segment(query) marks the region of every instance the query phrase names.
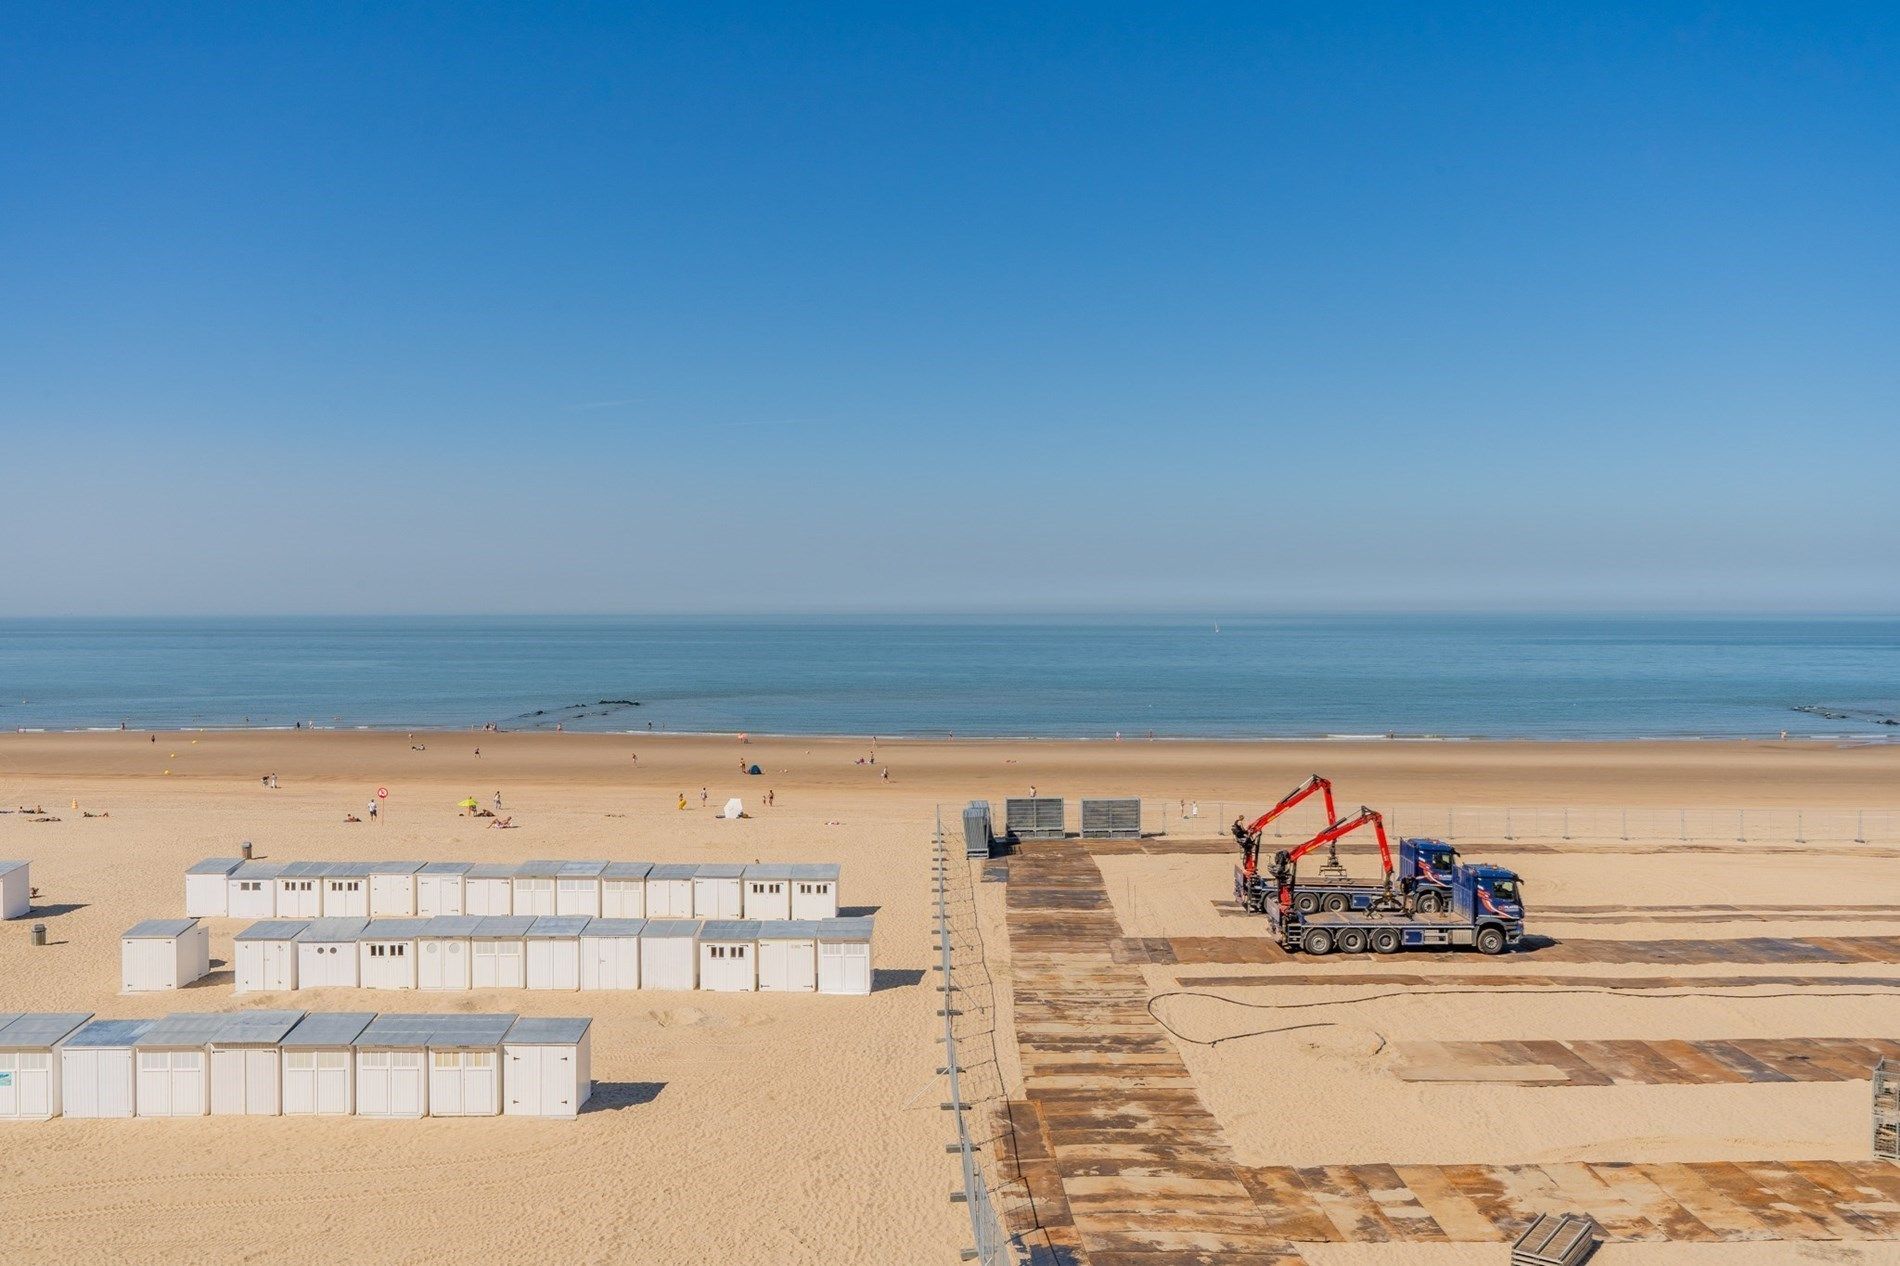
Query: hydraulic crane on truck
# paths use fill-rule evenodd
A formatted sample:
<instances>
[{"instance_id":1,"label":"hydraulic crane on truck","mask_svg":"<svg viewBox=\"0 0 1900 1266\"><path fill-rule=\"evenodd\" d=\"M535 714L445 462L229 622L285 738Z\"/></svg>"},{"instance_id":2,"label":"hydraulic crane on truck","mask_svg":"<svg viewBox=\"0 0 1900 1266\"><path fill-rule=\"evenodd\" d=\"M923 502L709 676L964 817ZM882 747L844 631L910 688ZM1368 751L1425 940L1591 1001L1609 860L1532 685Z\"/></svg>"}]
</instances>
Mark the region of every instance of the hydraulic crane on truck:
<instances>
[{"instance_id":1,"label":"hydraulic crane on truck","mask_svg":"<svg viewBox=\"0 0 1900 1266\"><path fill-rule=\"evenodd\" d=\"M1276 819L1315 794L1322 794L1327 823L1332 823L1336 816L1332 782L1317 774L1313 774L1261 816L1248 825L1238 816L1231 827L1242 855L1242 871L1249 881L1257 875L1259 843L1262 831Z\"/></svg>"},{"instance_id":2,"label":"hydraulic crane on truck","mask_svg":"<svg viewBox=\"0 0 1900 1266\"><path fill-rule=\"evenodd\" d=\"M1277 902L1283 912L1291 909L1299 859L1324 845L1329 849L1329 859L1322 871L1339 868L1336 847L1340 839L1367 826L1373 827L1380 854L1383 880L1379 892L1372 898L1370 909L1382 911L1397 911L1405 908L1394 887L1394 865L1382 815L1363 805L1354 815L1333 822L1326 828L1295 848L1276 854L1271 871L1277 887Z\"/></svg>"}]
</instances>

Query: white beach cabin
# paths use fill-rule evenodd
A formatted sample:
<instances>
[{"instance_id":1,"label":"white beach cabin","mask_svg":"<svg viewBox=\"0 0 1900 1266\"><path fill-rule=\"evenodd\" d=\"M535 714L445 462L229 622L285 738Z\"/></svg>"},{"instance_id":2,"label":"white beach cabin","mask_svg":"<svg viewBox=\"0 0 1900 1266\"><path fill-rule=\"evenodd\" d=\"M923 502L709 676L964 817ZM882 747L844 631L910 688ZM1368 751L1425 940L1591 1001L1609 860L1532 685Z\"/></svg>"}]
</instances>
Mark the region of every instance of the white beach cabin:
<instances>
[{"instance_id":1,"label":"white beach cabin","mask_svg":"<svg viewBox=\"0 0 1900 1266\"><path fill-rule=\"evenodd\" d=\"M436 916L426 920L426 929L417 936L417 976L419 989L429 991L465 991L472 988L472 960L471 937L483 920L475 916Z\"/></svg>"},{"instance_id":2,"label":"white beach cabin","mask_svg":"<svg viewBox=\"0 0 1900 1266\"><path fill-rule=\"evenodd\" d=\"M868 994L871 990L872 973L871 946L873 920L868 917L823 920L818 923L818 992L833 994Z\"/></svg>"},{"instance_id":3,"label":"white beach cabin","mask_svg":"<svg viewBox=\"0 0 1900 1266\"><path fill-rule=\"evenodd\" d=\"M652 919L691 918L693 914L693 880L697 867L692 864L667 863L652 866L646 878L644 917Z\"/></svg>"},{"instance_id":4,"label":"white beach cabin","mask_svg":"<svg viewBox=\"0 0 1900 1266\"><path fill-rule=\"evenodd\" d=\"M424 864L419 861L383 861L370 864L368 871L369 891L369 916L373 918L390 917L414 917L418 915L417 876Z\"/></svg>"},{"instance_id":5,"label":"white beach cabin","mask_svg":"<svg viewBox=\"0 0 1900 1266\"><path fill-rule=\"evenodd\" d=\"M650 920L640 930L640 981L644 989L693 990L697 982L697 958L696 943L701 924L691 920Z\"/></svg>"},{"instance_id":6,"label":"white beach cabin","mask_svg":"<svg viewBox=\"0 0 1900 1266\"><path fill-rule=\"evenodd\" d=\"M282 1039L297 1026L305 1012L257 1010L234 1013L210 1040L212 1115L278 1116L282 1114Z\"/></svg>"},{"instance_id":7,"label":"white beach cabin","mask_svg":"<svg viewBox=\"0 0 1900 1266\"><path fill-rule=\"evenodd\" d=\"M513 914L513 876L519 865L512 863L486 863L471 866L464 876L464 914L480 916L507 916Z\"/></svg>"},{"instance_id":8,"label":"white beach cabin","mask_svg":"<svg viewBox=\"0 0 1900 1266\"><path fill-rule=\"evenodd\" d=\"M530 989L571 991L580 989L580 937L590 920L580 916L545 916L536 918L526 934L526 986Z\"/></svg>"},{"instance_id":9,"label":"white beach cabin","mask_svg":"<svg viewBox=\"0 0 1900 1266\"><path fill-rule=\"evenodd\" d=\"M585 1018L523 1017L516 1020L503 1039L505 1113L509 1115L572 1119L592 1096L590 1020Z\"/></svg>"},{"instance_id":10,"label":"white beach cabin","mask_svg":"<svg viewBox=\"0 0 1900 1266\"><path fill-rule=\"evenodd\" d=\"M46 1120L61 1114L62 1049L69 1038L92 1017L89 1013L0 1013L0 1120Z\"/></svg>"},{"instance_id":11,"label":"white beach cabin","mask_svg":"<svg viewBox=\"0 0 1900 1266\"><path fill-rule=\"evenodd\" d=\"M430 1027L435 1017L386 1014L375 1017L353 1041L356 1076L356 1115L386 1118L421 1118L427 1114L428 1077L426 1067Z\"/></svg>"},{"instance_id":12,"label":"white beach cabin","mask_svg":"<svg viewBox=\"0 0 1900 1266\"><path fill-rule=\"evenodd\" d=\"M210 1072L209 1043L232 1018L224 1013L174 1013L159 1020L133 1040L137 1069L135 1115L143 1117L205 1116L209 1111Z\"/></svg>"},{"instance_id":13,"label":"white beach cabin","mask_svg":"<svg viewBox=\"0 0 1900 1266\"><path fill-rule=\"evenodd\" d=\"M646 882L653 864L646 862L610 862L604 867L601 878L601 904L598 916L609 919L643 919L647 917L646 900Z\"/></svg>"},{"instance_id":14,"label":"white beach cabin","mask_svg":"<svg viewBox=\"0 0 1900 1266\"><path fill-rule=\"evenodd\" d=\"M30 863L23 860L0 861L0 919L8 920L25 917L29 912L31 905Z\"/></svg>"},{"instance_id":15,"label":"white beach cabin","mask_svg":"<svg viewBox=\"0 0 1900 1266\"><path fill-rule=\"evenodd\" d=\"M375 1013L313 1013L305 1016L279 1043L283 1061L282 1107L285 1115L350 1115L355 1112L354 1041L375 1018Z\"/></svg>"},{"instance_id":16,"label":"white beach cabin","mask_svg":"<svg viewBox=\"0 0 1900 1266\"><path fill-rule=\"evenodd\" d=\"M482 918L470 936L472 967L472 987L477 988L524 988L526 984L525 965L527 932L536 920L526 916L491 916Z\"/></svg>"},{"instance_id":17,"label":"white beach cabin","mask_svg":"<svg viewBox=\"0 0 1900 1266\"><path fill-rule=\"evenodd\" d=\"M367 989L416 989L418 981L416 964L418 935L427 929L430 920L405 918L401 919L371 919L360 935L357 942L360 987Z\"/></svg>"},{"instance_id":18,"label":"white beach cabin","mask_svg":"<svg viewBox=\"0 0 1900 1266\"><path fill-rule=\"evenodd\" d=\"M839 888L840 866L829 863L796 863L791 866L791 901L790 918L797 920L833 919L839 916Z\"/></svg>"},{"instance_id":19,"label":"white beach cabin","mask_svg":"<svg viewBox=\"0 0 1900 1266\"><path fill-rule=\"evenodd\" d=\"M61 1095L63 1116L79 1118L123 1118L135 1115L136 1086L133 1042L157 1021L149 1019L133 1020L94 1020L84 1025L67 1040L61 1052Z\"/></svg>"},{"instance_id":20,"label":"white beach cabin","mask_svg":"<svg viewBox=\"0 0 1900 1266\"><path fill-rule=\"evenodd\" d=\"M234 986L236 993L296 990L299 986L298 937L308 929L308 920L270 919L253 924L233 936Z\"/></svg>"},{"instance_id":21,"label":"white beach cabin","mask_svg":"<svg viewBox=\"0 0 1900 1266\"><path fill-rule=\"evenodd\" d=\"M693 880L693 918L735 920L743 915L743 865L735 863L703 863L695 868Z\"/></svg>"},{"instance_id":22,"label":"white beach cabin","mask_svg":"<svg viewBox=\"0 0 1900 1266\"><path fill-rule=\"evenodd\" d=\"M286 863L275 879L276 889L275 916L282 918L310 919L323 916L324 880L334 864L320 861L299 860Z\"/></svg>"},{"instance_id":23,"label":"white beach cabin","mask_svg":"<svg viewBox=\"0 0 1900 1266\"><path fill-rule=\"evenodd\" d=\"M329 864L323 880L323 901L322 916L327 917L370 917L369 900L369 862L338 862Z\"/></svg>"},{"instance_id":24,"label":"white beach cabin","mask_svg":"<svg viewBox=\"0 0 1900 1266\"><path fill-rule=\"evenodd\" d=\"M758 936L758 987L760 991L779 992L811 992L816 990L818 921L769 920L760 922Z\"/></svg>"},{"instance_id":25,"label":"white beach cabin","mask_svg":"<svg viewBox=\"0 0 1900 1266\"><path fill-rule=\"evenodd\" d=\"M232 873L243 864L242 858L204 858L186 870L184 883L185 893L184 911L187 917L226 917L229 909L228 881Z\"/></svg>"},{"instance_id":26,"label":"white beach cabin","mask_svg":"<svg viewBox=\"0 0 1900 1266\"><path fill-rule=\"evenodd\" d=\"M308 921L296 937L297 983L300 989L331 987L356 988L360 986L358 940L370 921L364 918L322 918Z\"/></svg>"},{"instance_id":27,"label":"white beach cabin","mask_svg":"<svg viewBox=\"0 0 1900 1266\"><path fill-rule=\"evenodd\" d=\"M742 877L743 895L743 918L755 920L785 920L791 918L791 865L787 863L759 863L746 866Z\"/></svg>"},{"instance_id":28,"label":"white beach cabin","mask_svg":"<svg viewBox=\"0 0 1900 1266\"><path fill-rule=\"evenodd\" d=\"M201 978L209 972L208 928L198 919L145 920L122 935L122 993L177 990Z\"/></svg>"},{"instance_id":29,"label":"white beach cabin","mask_svg":"<svg viewBox=\"0 0 1900 1266\"><path fill-rule=\"evenodd\" d=\"M556 878L556 905L554 913L561 916L601 917L602 877L608 863L600 861L567 861L562 863Z\"/></svg>"},{"instance_id":30,"label":"white beach cabin","mask_svg":"<svg viewBox=\"0 0 1900 1266\"><path fill-rule=\"evenodd\" d=\"M582 990L625 990L640 988L639 959L639 935L647 921L637 918L598 918L590 920L579 938Z\"/></svg>"},{"instance_id":31,"label":"white beach cabin","mask_svg":"<svg viewBox=\"0 0 1900 1266\"><path fill-rule=\"evenodd\" d=\"M276 916L277 877L286 867L286 862L244 861L228 876L226 915L232 918L255 919L271 918Z\"/></svg>"},{"instance_id":32,"label":"white beach cabin","mask_svg":"<svg viewBox=\"0 0 1900 1266\"><path fill-rule=\"evenodd\" d=\"M467 1116L498 1115L501 1110L501 1042L518 1017L511 1015L434 1014L430 1015L383 1015L371 1022L355 1040L357 1072L357 1113L374 1117Z\"/></svg>"},{"instance_id":33,"label":"white beach cabin","mask_svg":"<svg viewBox=\"0 0 1900 1266\"><path fill-rule=\"evenodd\" d=\"M421 917L456 916L468 913L464 906L464 877L471 868L467 862L431 862L423 865L416 875L416 916Z\"/></svg>"},{"instance_id":34,"label":"white beach cabin","mask_svg":"<svg viewBox=\"0 0 1900 1266\"><path fill-rule=\"evenodd\" d=\"M756 990L759 922L742 920L714 920L703 923L699 938L699 987L703 990L729 992L750 992Z\"/></svg>"},{"instance_id":35,"label":"white beach cabin","mask_svg":"<svg viewBox=\"0 0 1900 1266\"><path fill-rule=\"evenodd\" d=\"M534 916L552 915L556 914L556 879L563 863L557 860L529 860L516 867L512 880L512 914Z\"/></svg>"}]
</instances>

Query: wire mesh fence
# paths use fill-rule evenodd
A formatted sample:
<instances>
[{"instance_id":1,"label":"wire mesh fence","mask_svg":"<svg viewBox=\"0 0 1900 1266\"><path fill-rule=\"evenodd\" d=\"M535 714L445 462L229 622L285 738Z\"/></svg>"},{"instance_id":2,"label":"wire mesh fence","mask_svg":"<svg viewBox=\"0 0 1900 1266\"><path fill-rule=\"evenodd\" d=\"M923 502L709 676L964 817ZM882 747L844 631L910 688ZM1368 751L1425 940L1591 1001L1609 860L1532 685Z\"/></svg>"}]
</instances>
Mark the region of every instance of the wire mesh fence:
<instances>
[{"instance_id":1,"label":"wire mesh fence","mask_svg":"<svg viewBox=\"0 0 1900 1266\"><path fill-rule=\"evenodd\" d=\"M1900 810L1876 809L1453 806L1401 805L1378 806L1392 835L1427 836L1451 841L1529 841L1840 844L1900 845ZM1143 832L1156 835L1224 836L1236 817L1251 822L1271 806L1264 803L1180 800L1143 802ZM1324 826L1318 810L1301 807L1268 825L1266 838L1295 841L1308 838Z\"/></svg>"}]
</instances>

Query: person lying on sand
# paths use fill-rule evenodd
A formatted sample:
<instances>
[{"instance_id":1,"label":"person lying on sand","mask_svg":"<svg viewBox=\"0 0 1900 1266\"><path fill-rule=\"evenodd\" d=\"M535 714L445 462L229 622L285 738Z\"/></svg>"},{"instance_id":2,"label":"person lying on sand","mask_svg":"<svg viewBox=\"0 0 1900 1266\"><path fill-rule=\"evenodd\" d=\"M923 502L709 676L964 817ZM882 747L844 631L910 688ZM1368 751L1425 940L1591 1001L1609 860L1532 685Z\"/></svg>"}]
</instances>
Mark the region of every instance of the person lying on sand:
<instances>
[{"instance_id":1,"label":"person lying on sand","mask_svg":"<svg viewBox=\"0 0 1900 1266\"><path fill-rule=\"evenodd\" d=\"M511 829L513 825L511 816L509 817L496 817L489 824L490 829ZM487 816L495 816L491 814Z\"/></svg>"},{"instance_id":2,"label":"person lying on sand","mask_svg":"<svg viewBox=\"0 0 1900 1266\"><path fill-rule=\"evenodd\" d=\"M95 813L88 811L83 811L81 817L86 819L101 818L110 818L109 811Z\"/></svg>"},{"instance_id":3,"label":"person lying on sand","mask_svg":"<svg viewBox=\"0 0 1900 1266\"><path fill-rule=\"evenodd\" d=\"M47 815L32 818L29 820L35 823L56 823L62 820L56 816Z\"/></svg>"},{"instance_id":4,"label":"person lying on sand","mask_svg":"<svg viewBox=\"0 0 1900 1266\"><path fill-rule=\"evenodd\" d=\"M359 823L363 820L353 813L346 813L344 820L347 823Z\"/></svg>"}]
</instances>

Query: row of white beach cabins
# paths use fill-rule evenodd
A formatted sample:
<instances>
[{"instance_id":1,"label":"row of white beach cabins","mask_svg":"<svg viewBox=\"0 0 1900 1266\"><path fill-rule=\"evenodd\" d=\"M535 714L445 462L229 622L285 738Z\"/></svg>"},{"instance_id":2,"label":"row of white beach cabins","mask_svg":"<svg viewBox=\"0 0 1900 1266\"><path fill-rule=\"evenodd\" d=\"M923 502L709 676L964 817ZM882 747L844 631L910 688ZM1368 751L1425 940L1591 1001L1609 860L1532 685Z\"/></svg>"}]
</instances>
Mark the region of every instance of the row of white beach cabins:
<instances>
[{"instance_id":1,"label":"row of white beach cabins","mask_svg":"<svg viewBox=\"0 0 1900 1266\"><path fill-rule=\"evenodd\" d=\"M234 984L238 993L326 987L440 990L480 989L769 991L867 995L872 988L872 918L863 917L810 920L672 920L466 915L428 918L261 920L234 935ZM209 936L201 920L143 921L122 936L122 991L130 993L182 988L209 972Z\"/></svg>"},{"instance_id":2,"label":"row of white beach cabins","mask_svg":"<svg viewBox=\"0 0 1900 1266\"><path fill-rule=\"evenodd\" d=\"M185 877L185 912L188 917L279 918L356 917L421 917L459 915L558 915L608 918L823 919L838 916L839 866L819 863L667 863L541 860L521 863L256 861L210 857L189 868Z\"/></svg>"},{"instance_id":3,"label":"row of white beach cabins","mask_svg":"<svg viewBox=\"0 0 1900 1266\"><path fill-rule=\"evenodd\" d=\"M45 1120L55 1117L165 1117L219 1115L310 1115L403 1118L507 1115L572 1119L592 1095L589 1019L480 1014L435 1015L251 1011L234 1013L178 1013L159 1019L94 1019L87 1013L0 1013L0 1120Z\"/></svg>"}]
</instances>

